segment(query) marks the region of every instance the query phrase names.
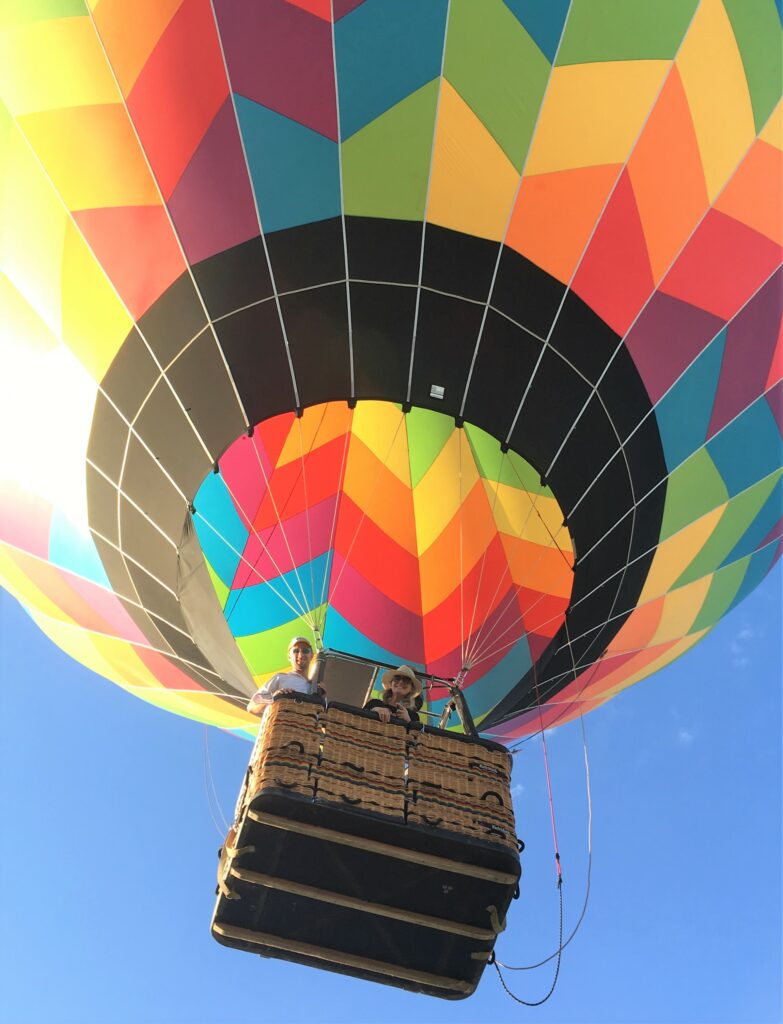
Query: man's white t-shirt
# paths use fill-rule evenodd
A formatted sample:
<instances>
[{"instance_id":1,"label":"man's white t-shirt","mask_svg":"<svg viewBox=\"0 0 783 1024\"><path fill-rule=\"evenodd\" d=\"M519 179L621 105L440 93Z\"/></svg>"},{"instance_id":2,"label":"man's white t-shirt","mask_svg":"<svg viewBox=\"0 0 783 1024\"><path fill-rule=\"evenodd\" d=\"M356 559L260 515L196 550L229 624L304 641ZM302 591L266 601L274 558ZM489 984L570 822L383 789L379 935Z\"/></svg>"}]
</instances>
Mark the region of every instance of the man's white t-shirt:
<instances>
[{"instance_id":1,"label":"man's white t-shirt","mask_svg":"<svg viewBox=\"0 0 783 1024\"><path fill-rule=\"evenodd\" d=\"M315 684L299 673L291 671L292 672L278 673L272 677L250 698L249 705L267 704L272 702L276 693L284 689L289 689L299 693L311 695L315 692Z\"/></svg>"}]
</instances>

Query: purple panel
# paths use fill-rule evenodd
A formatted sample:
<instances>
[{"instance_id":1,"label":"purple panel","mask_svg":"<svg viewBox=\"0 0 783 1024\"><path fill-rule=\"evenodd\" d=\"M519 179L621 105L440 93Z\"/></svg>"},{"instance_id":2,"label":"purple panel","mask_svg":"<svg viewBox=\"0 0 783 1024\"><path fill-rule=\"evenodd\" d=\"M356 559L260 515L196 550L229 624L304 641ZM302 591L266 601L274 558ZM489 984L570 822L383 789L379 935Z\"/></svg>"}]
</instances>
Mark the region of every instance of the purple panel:
<instances>
[{"instance_id":1,"label":"purple panel","mask_svg":"<svg viewBox=\"0 0 783 1024\"><path fill-rule=\"evenodd\" d=\"M760 550L775 540L780 538L783 534L783 517L781 517L776 524L757 546L756 550Z\"/></svg>"},{"instance_id":2,"label":"purple panel","mask_svg":"<svg viewBox=\"0 0 783 1024\"><path fill-rule=\"evenodd\" d=\"M278 524L251 533L243 553L245 559L258 570L265 579L273 580L278 576L297 568L306 594L310 594L310 571L306 563L327 551L333 539L335 507L338 496L333 495L314 505L307 510L285 519L282 527ZM243 563L238 567L236 579L242 581L242 569L248 567ZM315 599L320 598L320 590Z\"/></svg>"},{"instance_id":3,"label":"purple panel","mask_svg":"<svg viewBox=\"0 0 783 1024\"><path fill-rule=\"evenodd\" d=\"M336 22L362 4L365 0L333 0L333 11L334 21Z\"/></svg>"},{"instance_id":4,"label":"purple panel","mask_svg":"<svg viewBox=\"0 0 783 1024\"><path fill-rule=\"evenodd\" d=\"M625 342L653 403L657 402L724 325L724 321L717 317L684 301L656 292L631 330Z\"/></svg>"},{"instance_id":5,"label":"purple panel","mask_svg":"<svg viewBox=\"0 0 783 1024\"><path fill-rule=\"evenodd\" d=\"M738 313L729 326L714 407L707 435L708 440L764 392L776 344L780 320L780 291L783 280L783 272L778 271L746 306Z\"/></svg>"},{"instance_id":6,"label":"purple panel","mask_svg":"<svg viewBox=\"0 0 783 1024\"><path fill-rule=\"evenodd\" d=\"M180 179L169 201L169 210L189 261L195 263L258 235L260 230L232 103L229 96L219 110Z\"/></svg>"},{"instance_id":7,"label":"purple panel","mask_svg":"<svg viewBox=\"0 0 783 1024\"><path fill-rule=\"evenodd\" d=\"M331 24L281 0L214 0L232 91L299 122L333 140L337 139L337 128Z\"/></svg>"}]
</instances>

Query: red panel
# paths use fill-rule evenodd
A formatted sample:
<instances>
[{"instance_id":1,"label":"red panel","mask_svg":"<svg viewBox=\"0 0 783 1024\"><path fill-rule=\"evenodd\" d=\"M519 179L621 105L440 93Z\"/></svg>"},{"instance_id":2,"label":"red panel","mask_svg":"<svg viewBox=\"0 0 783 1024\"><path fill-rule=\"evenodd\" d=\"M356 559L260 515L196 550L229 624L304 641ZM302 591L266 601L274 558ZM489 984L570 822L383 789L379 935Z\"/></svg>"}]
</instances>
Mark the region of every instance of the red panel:
<instances>
[{"instance_id":1,"label":"red panel","mask_svg":"<svg viewBox=\"0 0 783 1024\"><path fill-rule=\"evenodd\" d=\"M399 545L366 514L362 519L362 510L344 493L340 500L340 506L334 546L364 578L380 591L386 593L396 602L417 615L421 615L421 595L419 582L418 559Z\"/></svg>"},{"instance_id":2,"label":"red panel","mask_svg":"<svg viewBox=\"0 0 783 1024\"><path fill-rule=\"evenodd\" d=\"M128 98L128 107L164 197L168 199L190 159L229 92L218 38L209 0L185 0L155 47Z\"/></svg>"},{"instance_id":3,"label":"red panel","mask_svg":"<svg viewBox=\"0 0 783 1024\"><path fill-rule=\"evenodd\" d=\"M622 175L596 230L574 281L573 290L620 335L624 334L653 290L654 285L641 222L627 169Z\"/></svg>"},{"instance_id":4,"label":"red panel","mask_svg":"<svg viewBox=\"0 0 783 1024\"><path fill-rule=\"evenodd\" d=\"M269 488L263 496L253 526L259 532L277 522L304 511L308 505L314 505L335 493L339 485L344 449L344 437L338 437L304 456L304 468L299 458L275 470L269 482Z\"/></svg>"},{"instance_id":5,"label":"red panel","mask_svg":"<svg viewBox=\"0 0 783 1024\"><path fill-rule=\"evenodd\" d=\"M74 213L74 217L87 242L132 316L137 320L187 268L164 208L160 206L134 206L82 210Z\"/></svg>"},{"instance_id":6,"label":"red panel","mask_svg":"<svg viewBox=\"0 0 783 1024\"><path fill-rule=\"evenodd\" d=\"M204 692L205 687L200 685L163 655L155 651L139 646L134 645L134 651L155 677L167 689L189 690L197 692ZM150 696L154 696L155 688L150 688Z\"/></svg>"},{"instance_id":7,"label":"red panel","mask_svg":"<svg viewBox=\"0 0 783 1024\"><path fill-rule=\"evenodd\" d=\"M331 20L331 0L287 0L287 2L327 22Z\"/></svg>"},{"instance_id":8,"label":"red panel","mask_svg":"<svg viewBox=\"0 0 783 1024\"><path fill-rule=\"evenodd\" d=\"M725 320L730 319L774 271L781 259L781 248L771 240L729 217L712 209L708 214L661 285L661 291L719 316Z\"/></svg>"}]
</instances>

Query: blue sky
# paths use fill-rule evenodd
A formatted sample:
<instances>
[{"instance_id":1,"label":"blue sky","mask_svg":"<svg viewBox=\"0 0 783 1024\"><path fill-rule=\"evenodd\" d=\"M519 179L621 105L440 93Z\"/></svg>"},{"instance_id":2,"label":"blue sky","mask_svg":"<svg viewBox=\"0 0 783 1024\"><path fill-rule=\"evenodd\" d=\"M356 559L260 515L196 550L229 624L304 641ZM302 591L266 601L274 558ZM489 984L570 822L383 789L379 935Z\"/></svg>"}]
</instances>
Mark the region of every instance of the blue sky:
<instances>
[{"instance_id":1,"label":"blue sky","mask_svg":"<svg viewBox=\"0 0 783 1024\"><path fill-rule=\"evenodd\" d=\"M21 1024L263 1021L268 1022L465 1021L616 1022L777 1022L781 1020L781 566L691 654L584 719L590 754L593 814L592 887L585 922L566 950L555 995L538 1011L517 1006L505 996L491 968L470 1000L452 1004L224 949L208 935L219 837L206 800L204 727L155 710L78 666L46 640L12 598L1 596L2 686L0 693L0 793L3 815L0 987L0 1020ZM518 834L526 841L521 894L497 947L500 960L521 965L539 960L556 948L558 910L541 744L536 738L514 759ZM575 722L548 735L564 886L566 934L578 916L585 896L587 853L586 798L580 727ZM216 792L225 815L231 811L250 747L211 729L207 742ZM509 985L524 999L537 1000L550 988L553 964L537 970L506 975Z\"/></svg>"}]
</instances>

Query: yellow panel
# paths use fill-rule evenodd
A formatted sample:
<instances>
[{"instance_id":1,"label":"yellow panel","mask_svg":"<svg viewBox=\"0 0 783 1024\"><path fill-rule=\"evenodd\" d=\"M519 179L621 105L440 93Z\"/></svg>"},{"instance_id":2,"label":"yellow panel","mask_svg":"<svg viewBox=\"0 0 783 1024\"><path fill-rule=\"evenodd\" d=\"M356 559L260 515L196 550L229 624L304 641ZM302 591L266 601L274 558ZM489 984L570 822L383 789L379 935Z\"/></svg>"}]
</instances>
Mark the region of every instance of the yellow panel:
<instances>
[{"instance_id":1,"label":"yellow panel","mask_svg":"<svg viewBox=\"0 0 783 1024\"><path fill-rule=\"evenodd\" d=\"M338 437L343 436L350 426L352 413L346 402L333 402L305 409L302 417L294 421L287 439L275 464L280 467L290 462L299 460L301 456L324 445Z\"/></svg>"},{"instance_id":2,"label":"yellow panel","mask_svg":"<svg viewBox=\"0 0 783 1024\"><path fill-rule=\"evenodd\" d=\"M512 486L484 480L487 495L500 531L511 536L549 547L559 547L565 554L573 551L568 531L562 528L563 514L556 499L529 493Z\"/></svg>"},{"instance_id":3,"label":"yellow panel","mask_svg":"<svg viewBox=\"0 0 783 1024\"><path fill-rule=\"evenodd\" d=\"M159 708L189 719L225 729L251 729L258 726L258 719L238 707L236 711L224 700L208 692L192 691L175 691L166 689L152 690L142 689L133 691L134 695Z\"/></svg>"},{"instance_id":4,"label":"yellow panel","mask_svg":"<svg viewBox=\"0 0 783 1024\"><path fill-rule=\"evenodd\" d=\"M2 140L2 190L0 194L0 260L12 283L54 334L59 336L61 326L59 288L63 241L67 214L32 152L16 126L9 121Z\"/></svg>"},{"instance_id":5,"label":"yellow panel","mask_svg":"<svg viewBox=\"0 0 783 1024\"><path fill-rule=\"evenodd\" d=\"M89 17L68 17L59 19L35 21L13 27L0 34L0 90L12 114L19 115L59 108L118 102L120 95Z\"/></svg>"},{"instance_id":6,"label":"yellow panel","mask_svg":"<svg viewBox=\"0 0 783 1024\"><path fill-rule=\"evenodd\" d=\"M778 149L783 150L783 100L780 100L778 103L759 136L762 140Z\"/></svg>"},{"instance_id":7,"label":"yellow panel","mask_svg":"<svg viewBox=\"0 0 783 1024\"><path fill-rule=\"evenodd\" d=\"M37 611L48 617L72 623L73 621L33 583L27 577L17 564L13 556L13 549L7 544L0 542L0 579L3 585L32 615Z\"/></svg>"},{"instance_id":8,"label":"yellow panel","mask_svg":"<svg viewBox=\"0 0 783 1024\"><path fill-rule=\"evenodd\" d=\"M24 339L24 346L38 353L51 351L61 343L49 327L4 273L0 272L0 321L8 338Z\"/></svg>"},{"instance_id":9,"label":"yellow panel","mask_svg":"<svg viewBox=\"0 0 783 1024\"><path fill-rule=\"evenodd\" d=\"M450 84L444 78L441 88L437 129L433 157L427 220L444 227L481 237L499 241L503 238L519 178L517 171L485 127Z\"/></svg>"},{"instance_id":10,"label":"yellow panel","mask_svg":"<svg viewBox=\"0 0 783 1024\"><path fill-rule=\"evenodd\" d=\"M641 605L654 598L666 594L703 547L720 520L727 505L724 503L659 544L638 602Z\"/></svg>"},{"instance_id":11,"label":"yellow panel","mask_svg":"<svg viewBox=\"0 0 783 1024\"><path fill-rule=\"evenodd\" d=\"M419 554L425 552L437 539L455 515L479 477L470 445L464 431L454 431L435 460L414 489L414 504L416 515L417 546Z\"/></svg>"},{"instance_id":12,"label":"yellow panel","mask_svg":"<svg viewBox=\"0 0 783 1024\"><path fill-rule=\"evenodd\" d=\"M677 65L691 112L710 202L714 199L733 172L755 137L755 127L750 97L743 64L729 19L720 0L704 0L699 6L677 59Z\"/></svg>"},{"instance_id":13,"label":"yellow panel","mask_svg":"<svg viewBox=\"0 0 783 1024\"><path fill-rule=\"evenodd\" d=\"M100 106L79 107L26 115L19 118L19 123L67 207L73 211L111 206L154 205L160 203L160 195L145 161L124 107L120 103Z\"/></svg>"},{"instance_id":14,"label":"yellow panel","mask_svg":"<svg viewBox=\"0 0 783 1024\"><path fill-rule=\"evenodd\" d=\"M68 655L87 669L122 687L128 680L127 676L115 666L112 660L108 660L98 648L95 642L96 636L72 623L61 622L36 612L31 612L32 617L40 629L59 647ZM124 644L141 670L145 668L126 641L114 640L115 644Z\"/></svg>"},{"instance_id":15,"label":"yellow panel","mask_svg":"<svg viewBox=\"0 0 783 1024\"><path fill-rule=\"evenodd\" d=\"M368 449L376 453L390 472L407 487L411 487L410 466L408 454L407 434L404 415L399 407L388 402L359 402L353 412L352 433L362 441Z\"/></svg>"},{"instance_id":16,"label":"yellow panel","mask_svg":"<svg viewBox=\"0 0 783 1024\"><path fill-rule=\"evenodd\" d=\"M623 163L627 158L659 91L670 64L666 61L623 61L554 67L526 168L526 176L586 166Z\"/></svg>"},{"instance_id":17,"label":"yellow panel","mask_svg":"<svg viewBox=\"0 0 783 1024\"><path fill-rule=\"evenodd\" d=\"M66 231L64 250L62 280L62 326L63 340L97 382L101 380L133 324L132 319L76 228L69 222Z\"/></svg>"},{"instance_id":18,"label":"yellow panel","mask_svg":"<svg viewBox=\"0 0 783 1024\"><path fill-rule=\"evenodd\" d=\"M650 646L679 639L685 636L701 610L713 579L713 574L709 574L690 584L673 591L666 595L660 623L650 642Z\"/></svg>"}]
</instances>

